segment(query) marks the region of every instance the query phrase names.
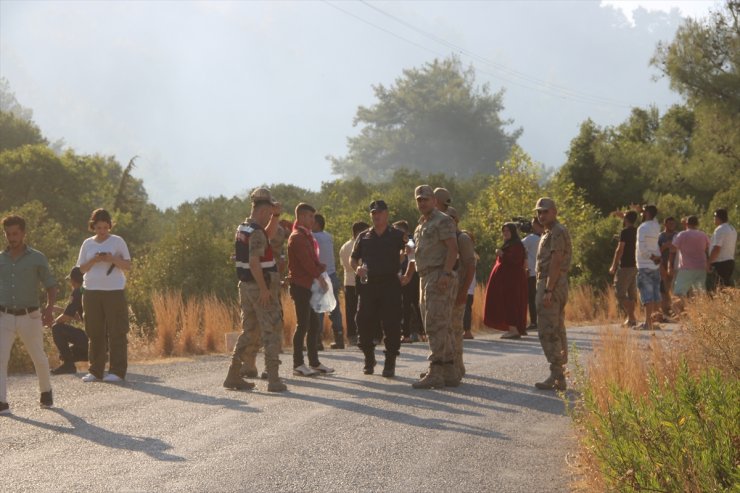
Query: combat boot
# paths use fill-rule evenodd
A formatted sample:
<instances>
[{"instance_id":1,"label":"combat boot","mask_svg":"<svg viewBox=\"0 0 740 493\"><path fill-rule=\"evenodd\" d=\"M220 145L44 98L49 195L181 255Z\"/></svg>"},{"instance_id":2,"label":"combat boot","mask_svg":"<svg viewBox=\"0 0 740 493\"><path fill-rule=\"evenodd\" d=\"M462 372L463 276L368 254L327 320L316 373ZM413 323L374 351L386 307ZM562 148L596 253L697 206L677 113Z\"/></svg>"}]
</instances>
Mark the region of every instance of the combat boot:
<instances>
[{"instance_id":1,"label":"combat boot","mask_svg":"<svg viewBox=\"0 0 740 493\"><path fill-rule=\"evenodd\" d=\"M551 390L566 391L567 386L564 374L551 372L550 376L546 380L542 382L535 383L535 388L542 390Z\"/></svg>"},{"instance_id":2,"label":"combat boot","mask_svg":"<svg viewBox=\"0 0 740 493\"><path fill-rule=\"evenodd\" d=\"M377 362L375 357L374 348L371 349L363 348L363 352L365 357L364 364L363 373L367 375L374 374L374 367L376 366Z\"/></svg>"},{"instance_id":3,"label":"combat boot","mask_svg":"<svg viewBox=\"0 0 740 493\"><path fill-rule=\"evenodd\" d=\"M413 383L412 387L417 389L444 388L445 384L443 374L442 363L432 362L426 375L418 381Z\"/></svg>"},{"instance_id":4,"label":"combat boot","mask_svg":"<svg viewBox=\"0 0 740 493\"><path fill-rule=\"evenodd\" d=\"M236 358L234 358L229 368L227 376L223 383L223 387L232 390L250 390L254 388L255 384L245 381L240 377L241 361Z\"/></svg>"},{"instance_id":5,"label":"combat boot","mask_svg":"<svg viewBox=\"0 0 740 493\"><path fill-rule=\"evenodd\" d=\"M267 369L267 377L268 381L267 392L282 392L287 390L287 385L280 379L278 372L278 367L274 368Z\"/></svg>"},{"instance_id":6,"label":"combat boot","mask_svg":"<svg viewBox=\"0 0 740 493\"><path fill-rule=\"evenodd\" d=\"M397 355L393 354L387 354L386 352L386 356L382 373L382 376L385 377L391 378L395 376L395 371L396 359Z\"/></svg>"},{"instance_id":7,"label":"combat boot","mask_svg":"<svg viewBox=\"0 0 740 493\"><path fill-rule=\"evenodd\" d=\"M241 377L246 378L257 378L258 372L256 365L256 354L252 354L250 355L243 355L242 360L242 365L239 373Z\"/></svg>"},{"instance_id":8,"label":"combat boot","mask_svg":"<svg viewBox=\"0 0 740 493\"><path fill-rule=\"evenodd\" d=\"M448 387L456 387L460 385L461 381L461 377L455 365L452 361L443 365L443 375L444 385Z\"/></svg>"}]
</instances>

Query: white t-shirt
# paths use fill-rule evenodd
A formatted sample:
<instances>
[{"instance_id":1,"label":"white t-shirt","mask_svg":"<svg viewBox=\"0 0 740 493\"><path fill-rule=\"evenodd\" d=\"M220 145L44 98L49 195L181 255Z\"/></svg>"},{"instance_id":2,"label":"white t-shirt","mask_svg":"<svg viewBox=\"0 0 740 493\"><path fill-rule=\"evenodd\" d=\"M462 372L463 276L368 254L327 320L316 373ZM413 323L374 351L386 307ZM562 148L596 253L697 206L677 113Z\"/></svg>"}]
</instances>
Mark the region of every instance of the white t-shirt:
<instances>
[{"instance_id":1,"label":"white t-shirt","mask_svg":"<svg viewBox=\"0 0 740 493\"><path fill-rule=\"evenodd\" d=\"M711 238L710 252L716 246L720 246L720 252L715 261L716 262L721 262L730 260L734 260L737 238L737 233L734 227L726 222L716 227Z\"/></svg>"},{"instance_id":2,"label":"white t-shirt","mask_svg":"<svg viewBox=\"0 0 740 493\"><path fill-rule=\"evenodd\" d=\"M474 295L475 293L475 289L477 285L477 281L475 277L476 276L474 276L469 287L467 294L470 295Z\"/></svg>"},{"instance_id":3,"label":"white t-shirt","mask_svg":"<svg viewBox=\"0 0 740 493\"><path fill-rule=\"evenodd\" d=\"M88 290L111 291L125 289L126 278L122 270L115 266L108 275L108 271L113 264L106 262L99 262L92 266L90 270L83 275L83 287ZM130 260L130 255L126 243L121 237L114 235L110 235L106 240L101 243L95 242L95 237L91 237L85 240L81 247L77 263L77 267L89 261L97 254L103 252L111 253L112 255L121 257L125 260Z\"/></svg>"},{"instance_id":4,"label":"white t-shirt","mask_svg":"<svg viewBox=\"0 0 740 493\"><path fill-rule=\"evenodd\" d=\"M659 265L654 263L650 256L655 256L660 257L660 251L658 245L658 239L660 232L660 226L657 220L653 219L642 222L637 230L636 255L636 260L638 269L644 269L655 270L659 268Z\"/></svg>"},{"instance_id":5,"label":"white t-shirt","mask_svg":"<svg viewBox=\"0 0 740 493\"><path fill-rule=\"evenodd\" d=\"M350 264L351 255L355 240L351 239L343 244L339 251L340 261L344 271L344 286L355 286L355 274Z\"/></svg>"},{"instance_id":6,"label":"white t-shirt","mask_svg":"<svg viewBox=\"0 0 740 493\"><path fill-rule=\"evenodd\" d=\"M528 234L522 241L523 244L527 253L528 277L536 277L536 262L537 252L539 244L541 237L535 234Z\"/></svg>"}]
</instances>

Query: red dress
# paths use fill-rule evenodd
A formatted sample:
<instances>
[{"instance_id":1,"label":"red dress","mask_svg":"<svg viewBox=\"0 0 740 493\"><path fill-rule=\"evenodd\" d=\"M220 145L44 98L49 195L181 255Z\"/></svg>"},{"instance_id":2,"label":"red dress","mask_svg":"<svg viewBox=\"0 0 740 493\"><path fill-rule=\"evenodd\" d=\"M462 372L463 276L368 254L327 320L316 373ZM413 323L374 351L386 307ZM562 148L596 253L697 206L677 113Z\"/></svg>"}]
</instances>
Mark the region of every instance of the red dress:
<instances>
[{"instance_id":1,"label":"red dress","mask_svg":"<svg viewBox=\"0 0 740 493\"><path fill-rule=\"evenodd\" d=\"M520 334L524 334L526 326L527 292L527 279L524 267L526 252L522 242L517 242L503 249L503 255L498 257L490 275L486 290L484 310L484 324L497 330L508 331L510 326L516 327Z\"/></svg>"}]
</instances>

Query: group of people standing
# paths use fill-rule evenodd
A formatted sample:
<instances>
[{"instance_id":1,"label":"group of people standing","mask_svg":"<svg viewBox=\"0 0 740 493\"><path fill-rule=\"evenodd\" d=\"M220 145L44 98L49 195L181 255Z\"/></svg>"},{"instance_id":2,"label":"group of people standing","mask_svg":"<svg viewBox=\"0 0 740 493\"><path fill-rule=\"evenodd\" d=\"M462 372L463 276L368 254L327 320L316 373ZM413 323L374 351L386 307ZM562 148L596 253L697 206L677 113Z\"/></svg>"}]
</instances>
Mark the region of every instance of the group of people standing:
<instances>
[{"instance_id":1,"label":"group of people standing","mask_svg":"<svg viewBox=\"0 0 740 493\"><path fill-rule=\"evenodd\" d=\"M627 317L623 325L642 330L652 330L660 328L657 319L671 320L683 311L686 298L692 293L706 292L708 286L712 291L718 286L733 287L734 259L738 232L729 224L727 210L722 208L716 209L713 214L715 228L711 238L699 228L699 219L694 214L681 219L683 230L678 232L676 218L668 216L664 219L662 232L657 219L658 209L653 204L638 208L643 220L637 227L638 210L630 210L622 214L623 225L610 269L610 274L614 275L615 294ZM636 317L637 292L646 315L644 321L638 324Z\"/></svg>"},{"instance_id":2,"label":"group of people standing","mask_svg":"<svg viewBox=\"0 0 740 493\"><path fill-rule=\"evenodd\" d=\"M131 261L127 245L121 237L111 234L112 220L107 210L99 209L92 212L88 226L95 235L83 241L76 264L68 277L72 290L68 306L54 319L57 284L44 254L26 244L26 221L15 214L1 220L8 247L0 253L0 413L10 412L7 397L7 373L11 350L16 334L20 337L33 362L39 381L41 407L51 407L53 402L50 374L76 373L76 361L90 360L89 372L81 378L83 382L122 382L127 373L127 335L129 328L128 308L124 292L126 281L125 273L130 267ZM43 325L51 326L53 338L62 360L61 366L51 371L43 342ZM39 284L45 288L47 301L43 309L39 307L38 292ZM75 320L84 320L84 332L68 323ZM109 359L109 370L105 371Z\"/></svg>"}]
</instances>

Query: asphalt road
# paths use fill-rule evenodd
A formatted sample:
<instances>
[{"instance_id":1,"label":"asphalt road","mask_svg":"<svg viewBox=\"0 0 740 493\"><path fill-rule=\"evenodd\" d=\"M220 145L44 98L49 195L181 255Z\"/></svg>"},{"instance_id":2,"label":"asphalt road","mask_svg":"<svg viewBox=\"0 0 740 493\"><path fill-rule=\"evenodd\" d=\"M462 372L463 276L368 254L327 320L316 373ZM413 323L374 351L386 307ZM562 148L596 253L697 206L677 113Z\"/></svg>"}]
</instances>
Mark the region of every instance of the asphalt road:
<instances>
[{"instance_id":1,"label":"asphalt road","mask_svg":"<svg viewBox=\"0 0 740 493\"><path fill-rule=\"evenodd\" d=\"M258 380L256 390L243 392L225 390L221 386L228 364L227 356L207 356L185 361L131 365L124 384L82 383L79 375L53 377L55 409L39 409L36 375L10 376L9 397L12 414L0 416L0 491L162 491L399 492L567 492L570 474L566 461L576 445L563 401L553 393L536 390L532 384L549 374L536 335L516 341L504 341L489 335L464 343L468 373L461 387L443 390L414 390L410 385L424 368L427 349L423 342L403 346L395 379L362 375L362 354L356 349L321 352L321 362L337 369L336 375L305 378L292 376L290 354L283 354L281 371L290 390L282 394L266 393L266 382ZM569 329L569 338L587 351L593 328Z\"/></svg>"}]
</instances>

